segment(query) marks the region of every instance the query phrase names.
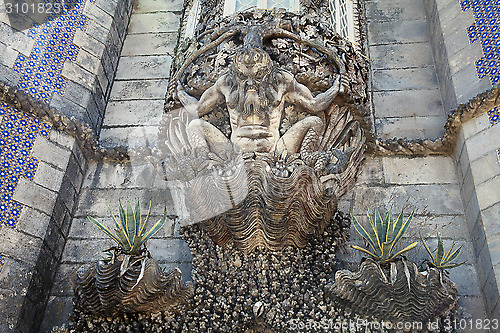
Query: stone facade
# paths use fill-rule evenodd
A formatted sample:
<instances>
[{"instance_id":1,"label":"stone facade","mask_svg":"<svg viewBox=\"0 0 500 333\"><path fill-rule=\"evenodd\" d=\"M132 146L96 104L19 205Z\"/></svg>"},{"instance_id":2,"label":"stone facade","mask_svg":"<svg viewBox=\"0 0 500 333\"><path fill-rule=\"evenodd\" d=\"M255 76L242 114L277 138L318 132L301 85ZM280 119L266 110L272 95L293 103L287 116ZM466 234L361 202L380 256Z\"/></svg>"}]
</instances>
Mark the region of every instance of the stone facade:
<instances>
[{"instance_id":1,"label":"stone facade","mask_svg":"<svg viewBox=\"0 0 500 333\"><path fill-rule=\"evenodd\" d=\"M179 236L177 219L181 203L171 192L173 185L162 180L149 163L132 158L128 161L91 160L79 139L48 126L43 133L35 137L27 154L37 160L32 176L19 178L12 186L10 201L20 207L13 226L6 223L14 210L3 209L0 233L0 315L0 332L20 331L25 332L50 331L51 327L65 323L72 308L72 284L77 269L98 259L112 243L86 220L87 215L110 220L107 204L115 211L119 202L141 200L144 210L151 199L154 218L160 216L165 206L171 219L147 247L164 268L180 267L186 280L190 278L192 257L186 244ZM63 80L43 97L41 90L30 91L36 72L28 79L30 59L37 55L36 47L45 31L13 30L5 13L0 16L0 79L42 100L59 113L75 119L93 130L103 146L132 148L142 142L155 140L169 79L171 62L179 39L178 34L184 13L182 1L141 0L133 7L130 0L82 0L78 14L85 16L84 22L63 38L77 48L64 50L73 52L53 74ZM416 209L416 217L408 238L416 238L421 234L434 245L438 231L448 244L455 240L464 245L461 258L466 264L451 271L451 279L459 285L459 318L500 318L498 300L500 277L499 253L500 173L500 130L496 108L462 124L453 155L425 157L368 156L354 189L341 198L339 208L360 217L369 209L391 204L395 211ZM481 28L480 14L489 12L483 1L432 0L366 0L364 4L366 19L366 52L370 60L370 96L374 135L380 139L399 137L433 139L443 134L447 115L462 104L491 88L496 76L475 63L490 53L483 53L484 40L471 33ZM426 257L424 248L419 248L408 256L418 262ZM344 254L346 264L357 261L359 254L346 250ZM14 132L3 114L2 130ZM2 159L9 151L9 145L2 143ZM359 244L360 240L353 231L350 242ZM49 53L43 43L42 55Z\"/></svg>"}]
</instances>

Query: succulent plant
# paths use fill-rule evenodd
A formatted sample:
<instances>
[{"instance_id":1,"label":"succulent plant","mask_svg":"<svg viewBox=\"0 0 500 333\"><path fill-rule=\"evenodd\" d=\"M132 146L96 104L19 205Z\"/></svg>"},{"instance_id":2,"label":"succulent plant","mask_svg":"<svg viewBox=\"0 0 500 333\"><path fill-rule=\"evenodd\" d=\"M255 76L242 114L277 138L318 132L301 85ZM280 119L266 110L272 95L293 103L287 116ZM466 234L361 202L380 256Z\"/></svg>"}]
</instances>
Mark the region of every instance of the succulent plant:
<instances>
[{"instance_id":1,"label":"succulent plant","mask_svg":"<svg viewBox=\"0 0 500 333\"><path fill-rule=\"evenodd\" d=\"M119 245L119 249L125 254L130 255L137 254L143 244L157 232L158 232L165 222L166 220L166 208L164 212L163 218L158 221L146 232L146 227L148 223L151 210L151 202L149 205L149 209L146 218L143 223L141 220L140 203L138 200L134 210L128 201L126 211L120 202L119 211L119 222L115 215L110 211L115 223L115 234L106 226L94 218L89 216L88 219Z\"/></svg>"},{"instance_id":2,"label":"succulent plant","mask_svg":"<svg viewBox=\"0 0 500 333\"><path fill-rule=\"evenodd\" d=\"M432 267L442 270L451 269L460 266L466 262L458 263L452 263L458 256L461 252L462 246L453 251L455 244L454 240L451 247L446 253L441 237L438 233L438 245L436 250L432 251L430 249L426 243L421 236L422 243L423 243L426 250L431 258L431 260L426 259L425 261Z\"/></svg>"},{"instance_id":3,"label":"succulent plant","mask_svg":"<svg viewBox=\"0 0 500 333\"><path fill-rule=\"evenodd\" d=\"M391 208L383 219L382 216L376 208L374 218L371 216L369 211L367 212L368 222L368 231L362 226L354 216L352 216L352 222L356 230L369 244L373 251L368 250L355 245L351 245L352 248L359 250L369 255L374 259L378 261L387 262L391 261L400 255L412 249L417 246L418 242L414 242L400 251L396 252L396 247L398 243L407 229L413 217L414 213L413 211L405 222L403 216L403 210L399 215L396 220L393 220Z\"/></svg>"}]
</instances>

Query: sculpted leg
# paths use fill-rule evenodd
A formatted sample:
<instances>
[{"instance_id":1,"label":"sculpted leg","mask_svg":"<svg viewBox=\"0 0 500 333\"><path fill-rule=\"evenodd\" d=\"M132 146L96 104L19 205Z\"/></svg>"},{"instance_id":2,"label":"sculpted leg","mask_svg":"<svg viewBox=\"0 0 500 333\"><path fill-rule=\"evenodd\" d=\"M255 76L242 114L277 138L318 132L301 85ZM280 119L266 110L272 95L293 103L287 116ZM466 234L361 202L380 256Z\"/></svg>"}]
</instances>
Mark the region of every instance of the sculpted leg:
<instances>
[{"instance_id":1,"label":"sculpted leg","mask_svg":"<svg viewBox=\"0 0 500 333\"><path fill-rule=\"evenodd\" d=\"M323 121L318 117L314 116L310 116L294 124L280 139L277 145L278 152L285 150L290 154L306 152L311 152L317 149L321 132L323 128Z\"/></svg>"},{"instance_id":2,"label":"sculpted leg","mask_svg":"<svg viewBox=\"0 0 500 333\"><path fill-rule=\"evenodd\" d=\"M218 129L214 126L208 122L200 119L195 119L190 122L187 128L187 132L191 145L197 149L207 153L212 152L218 154L224 151L228 151L232 148L231 143L227 137Z\"/></svg>"}]
</instances>

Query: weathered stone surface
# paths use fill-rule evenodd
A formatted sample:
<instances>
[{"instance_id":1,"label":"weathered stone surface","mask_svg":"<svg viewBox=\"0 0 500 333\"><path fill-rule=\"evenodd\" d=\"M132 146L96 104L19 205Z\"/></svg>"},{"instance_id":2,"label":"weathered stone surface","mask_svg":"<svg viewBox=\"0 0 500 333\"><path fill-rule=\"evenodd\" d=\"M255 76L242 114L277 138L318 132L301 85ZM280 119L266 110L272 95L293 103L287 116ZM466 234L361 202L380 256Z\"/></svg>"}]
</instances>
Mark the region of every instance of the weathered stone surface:
<instances>
[{"instance_id":1,"label":"weathered stone surface","mask_svg":"<svg viewBox=\"0 0 500 333\"><path fill-rule=\"evenodd\" d=\"M129 189L102 189L96 190L90 189L84 191L81 196L79 204L78 211L76 216L80 217L93 216L101 216L108 211L108 203L111 207L115 207L119 201L126 202L136 202L138 198L141 203L145 205L151 201L152 205L151 214L158 216L163 214L165 206L167 210L167 214L175 215L175 211L168 190Z\"/></svg>"},{"instance_id":2,"label":"weathered stone surface","mask_svg":"<svg viewBox=\"0 0 500 333\"><path fill-rule=\"evenodd\" d=\"M500 174L500 164L497 153L493 151L471 163L471 168L475 184L477 185L482 183Z\"/></svg>"},{"instance_id":3,"label":"weathered stone surface","mask_svg":"<svg viewBox=\"0 0 500 333\"><path fill-rule=\"evenodd\" d=\"M390 2L382 1L366 1L367 20L373 21L382 21L405 20L412 20L425 19L426 17L423 1L421 0L398 0Z\"/></svg>"},{"instance_id":4,"label":"weathered stone surface","mask_svg":"<svg viewBox=\"0 0 500 333\"><path fill-rule=\"evenodd\" d=\"M64 172L61 170L57 169L42 161L40 161L33 181L37 184L56 192L58 191L62 183Z\"/></svg>"},{"instance_id":5,"label":"weathered stone surface","mask_svg":"<svg viewBox=\"0 0 500 333\"><path fill-rule=\"evenodd\" d=\"M373 95L373 100L376 117L405 117L428 116L443 116L444 114L440 91L437 89L425 89L421 90L414 90L374 92Z\"/></svg>"},{"instance_id":6,"label":"weathered stone surface","mask_svg":"<svg viewBox=\"0 0 500 333\"><path fill-rule=\"evenodd\" d=\"M73 62L66 62L61 75L73 81L81 84L90 90L92 90L95 82L95 76L90 72Z\"/></svg>"},{"instance_id":7,"label":"weathered stone surface","mask_svg":"<svg viewBox=\"0 0 500 333\"><path fill-rule=\"evenodd\" d=\"M436 74L434 69L430 67L425 68L403 69L373 70L373 85L372 89L375 91L384 91L414 89L425 89L437 87L438 84Z\"/></svg>"},{"instance_id":8,"label":"weathered stone surface","mask_svg":"<svg viewBox=\"0 0 500 333\"><path fill-rule=\"evenodd\" d=\"M500 126L493 126L473 136L466 139L466 143L469 159L472 162L492 151L495 151L498 147L498 142L500 142Z\"/></svg>"},{"instance_id":9,"label":"weathered stone surface","mask_svg":"<svg viewBox=\"0 0 500 333\"><path fill-rule=\"evenodd\" d=\"M158 80L140 80L118 81L114 82L112 91L111 92L110 100L114 101L123 100L150 99L161 99L165 96L168 83L168 80L164 79Z\"/></svg>"},{"instance_id":10,"label":"weathered stone surface","mask_svg":"<svg viewBox=\"0 0 500 333\"><path fill-rule=\"evenodd\" d=\"M451 183L456 184L458 180L456 176L454 163L451 157L440 156L438 157L430 157L409 159L405 158L383 158L383 166L385 181L386 183L399 184L438 184Z\"/></svg>"},{"instance_id":11,"label":"weathered stone surface","mask_svg":"<svg viewBox=\"0 0 500 333\"><path fill-rule=\"evenodd\" d=\"M395 186L390 192L384 187L378 187L358 186L356 190L353 212L363 213L368 209L373 209L379 207L393 207L393 211L399 211L404 207L408 205L420 212L427 211L437 215L441 214L454 215L458 215L463 214L463 210L459 188L457 185L447 184L441 185L417 185Z\"/></svg>"},{"instance_id":12,"label":"weathered stone surface","mask_svg":"<svg viewBox=\"0 0 500 333\"><path fill-rule=\"evenodd\" d=\"M92 54L100 58L104 52L105 44L92 37L86 33L81 31L82 30L77 30L75 34L75 39L74 37L73 43L78 46Z\"/></svg>"},{"instance_id":13,"label":"weathered stone surface","mask_svg":"<svg viewBox=\"0 0 500 333\"><path fill-rule=\"evenodd\" d=\"M376 119L375 124L379 138L384 139L388 139L396 137L406 137L411 139L422 138L428 138L433 139L442 136L444 131L443 127L446 120L446 116L435 117L428 116L430 117L415 117L393 118L388 118Z\"/></svg>"},{"instance_id":14,"label":"weathered stone surface","mask_svg":"<svg viewBox=\"0 0 500 333\"><path fill-rule=\"evenodd\" d=\"M129 33L137 33L160 32L177 32L179 27L179 23L180 15L170 12L166 12L164 13L154 13L134 14L131 18L129 29Z\"/></svg>"},{"instance_id":15,"label":"weathered stone surface","mask_svg":"<svg viewBox=\"0 0 500 333\"><path fill-rule=\"evenodd\" d=\"M79 50L78 55L76 61L76 63L94 75L97 74L98 69L100 65L100 61L99 58L84 50Z\"/></svg>"},{"instance_id":16,"label":"weathered stone surface","mask_svg":"<svg viewBox=\"0 0 500 333\"><path fill-rule=\"evenodd\" d=\"M19 52L13 49L12 46L3 44L4 43L0 43L0 63L5 66L9 68L13 67L18 55L19 55Z\"/></svg>"},{"instance_id":17,"label":"weathered stone surface","mask_svg":"<svg viewBox=\"0 0 500 333\"><path fill-rule=\"evenodd\" d=\"M432 49L430 43L410 43L408 44L399 44L377 45L370 47L370 56L374 59L371 63L373 69L403 68L422 67L426 67L433 64L433 60Z\"/></svg>"},{"instance_id":18,"label":"weathered stone surface","mask_svg":"<svg viewBox=\"0 0 500 333\"><path fill-rule=\"evenodd\" d=\"M121 55L126 56L153 55L162 55L172 53L175 47L177 39L177 33L149 33L147 34L129 34L125 39Z\"/></svg>"},{"instance_id":19,"label":"weathered stone surface","mask_svg":"<svg viewBox=\"0 0 500 333\"><path fill-rule=\"evenodd\" d=\"M480 209L482 210L500 202L500 174L498 176L487 181L481 184L476 187L476 192Z\"/></svg>"},{"instance_id":20,"label":"weathered stone surface","mask_svg":"<svg viewBox=\"0 0 500 333\"><path fill-rule=\"evenodd\" d=\"M112 101L107 104L106 114L103 125L108 127L115 126L145 125L152 124L159 124L163 111L164 100L142 100L120 101Z\"/></svg>"},{"instance_id":21,"label":"weathered stone surface","mask_svg":"<svg viewBox=\"0 0 500 333\"><path fill-rule=\"evenodd\" d=\"M395 43L404 43L425 42L429 41L428 30L426 20L414 20L410 21L399 21L377 22L373 21L368 23L368 41L370 46L375 45Z\"/></svg>"},{"instance_id":22,"label":"weathered stone surface","mask_svg":"<svg viewBox=\"0 0 500 333\"><path fill-rule=\"evenodd\" d=\"M158 132L158 126L132 126L130 127L104 128L101 132L100 138L102 143L107 146L124 146L131 147L146 146L153 147L153 146L157 140Z\"/></svg>"},{"instance_id":23,"label":"weathered stone surface","mask_svg":"<svg viewBox=\"0 0 500 333\"><path fill-rule=\"evenodd\" d=\"M90 187L94 189L105 188L131 188L164 189L168 188L168 182L162 179L150 163L146 161L138 161L134 160L130 163L121 164L109 163L90 164L84 183L84 187Z\"/></svg>"},{"instance_id":24,"label":"weathered stone surface","mask_svg":"<svg viewBox=\"0 0 500 333\"><path fill-rule=\"evenodd\" d=\"M165 79L169 77L169 70L172 60L171 56L165 55L160 56L145 56L125 57L121 57L118 66L115 79L119 80L155 79Z\"/></svg>"},{"instance_id":25,"label":"weathered stone surface","mask_svg":"<svg viewBox=\"0 0 500 333\"><path fill-rule=\"evenodd\" d=\"M57 195L57 193L40 186L31 181L21 178L16 188L12 199L18 202L29 207L38 209L47 214L50 215L54 206Z\"/></svg>"},{"instance_id":26,"label":"weathered stone surface","mask_svg":"<svg viewBox=\"0 0 500 333\"><path fill-rule=\"evenodd\" d=\"M461 296L481 296L481 292L474 263L470 263L472 264L463 265L450 270L450 279L456 283L457 283L458 293ZM458 259L463 261L463 258Z\"/></svg>"},{"instance_id":27,"label":"weathered stone surface","mask_svg":"<svg viewBox=\"0 0 500 333\"><path fill-rule=\"evenodd\" d=\"M155 259L159 262L188 262L192 261L192 256L189 248L187 244L184 240L180 239L150 239L147 246L150 252L154 254Z\"/></svg>"},{"instance_id":28,"label":"weathered stone surface","mask_svg":"<svg viewBox=\"0 0 500 333\"><path fill-rule=\"evenodd\" d=\"M65 248L62 258L62 262L67 263L91 263L103 258L103 251L112 247L115 243L111 239L107 238L105 239L95 239L89 240L87 239L83 240L77 239L68 239Z\"/></svg>"},{"instance_id":29,"label":"weathered stone surface","mask_svg":"<svg viewBox=\"0 0 500 333\"><path fill-rule=\"evenodd\" d=\"M100 8L95 4L88 2L86 5L84 12L87 17L91 20L96 22L100 25L104 27L109 29L111 26L113 19L112 14L105 11Z\"/></svg>"},{"instance_id":30,"label":"weathered stone surface","mask_svg":"<svg viewBox=\"0 0 500 333\"><path fill-rule=\"evenodd\" d=\"M152 13L160 11L182 11L183 2L180 0L169 0L165 1L157 0L145 0L138 3L134 9L134 13Z\"/></svg>"},{"instance_id":31,"label":"weathered stone surface","mask_svg":"<svg viewBox=\"0 0 500 333\"><path fill-rule=\"evenodd\" d=\"M23 207L17 224L16 228L21 231L39 238L43 239L50 219L50 216L28 207Z\"/></svg>"},{"instance_id":32,"label":"weathered stone surface","mask_svg":"<svg viewBox=\"0 0 500 333\"><path fill-rule=\"evenodd\" d=\"M367 157L363 163L362 167L357 179L356 184L380 184L384 179L382 164L382 158L374 157Z\"/></svg>"},{"instance_id":33,"label":"weathered stone surface","mask_svg":"<svg viewBox=\"0 0 500 333\"><path fill-rule=\"evenodd\" d=\"M34 145L33 152L33 156L40 160L48 163L55 166L61 170L65 170L70 158L71 151L58 146L52 143L43 137L37 137Z\"/></svg>"},{"instance_id":34,"label":"weathered stone surface","mask_svg":"<svg viewBox=\"0 0 500 333\"><path fill-rule=\"evenodd\" d=\"M39 329L43 332L51 332L54 326L60 327L64 324L66 328L69 326L68 321L66 314L71 312L73 307L72 297L57 297L51 296L48 300L47 306L41 328ZM106 1L113 2L108 0Z\"/></svg>"},{"instance_id":35,"label":"weathered stone surface","mask_svg":"<svg viewBox=\"0 0 500 333\"><path fill-rule=\"evenodd\" d=\"M0 248L1 253L10 257L15 258L28 264L34 264L38 257L42 243L42 239L26 235L14 229L6 227L2 227L0 230L0 235L2 240L2 244ZM5 287L4 283L8 283L11 281L5 281L0 284L0 287ZM3 274L9 274L8 272L4 273L2 271L1 276L6 276ZM11 264L15 265L15 261ZM0 276L0 281L3 280Z\"/></svg>"}]
</instances>

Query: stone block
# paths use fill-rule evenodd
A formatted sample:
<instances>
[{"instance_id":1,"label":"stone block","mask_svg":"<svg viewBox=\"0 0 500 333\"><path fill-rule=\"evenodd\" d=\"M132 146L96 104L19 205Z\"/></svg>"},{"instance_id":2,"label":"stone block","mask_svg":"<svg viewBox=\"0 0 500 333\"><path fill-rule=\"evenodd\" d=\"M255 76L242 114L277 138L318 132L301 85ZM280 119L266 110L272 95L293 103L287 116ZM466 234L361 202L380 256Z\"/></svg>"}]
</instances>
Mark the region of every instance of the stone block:
<instances>
[{"instance_id":1,"label":"stone block","mask_svg":"<svg viewBox=\"0 0 500 333\"><path fill-rule=\"evenodd\" d=\"M367 157L364 161L362 165L361 170L358 176L356 183L359 184L380 184L383 180L383 176L382 159L377 157Z\"/></svg>"},{"instance_id":2,"label":"stone block","mask_svg":"<svg viewBox=\"0 0 500 333\"><path fill-rule=\"evenodd\" d=\"M459 296L481 296L481 292L477 276L476 270L474 265L463 265L452 269L449 271L450 279L457 284L458 292Z\"/></svg>"},{"instance_id":3,"label":"stone block","mask_svg":"<svg viewBox=\"0 0 500 333\"><path fill-rule=\"evenodd\" d=\"M110 98L111 101L125 100L148 99L163 99L165 96L168 83L168 80L164 79L158 80L140 80L118 81L114 82L113 87Z\"/></svg>"},{"instance_id":4,"label":"stone block","mask_svg":"<svg viewBox=\"0 0 500 333\"><path fill-rule=\"evenodd\" d=\"M60 169L65 170L68 163L71 155L71 151L56 145L52 143L43 137L37 137L34 144L33 152L33 156L39 160L43 161Z\"/></svg>"},{"instance_id":5,"label":"stone block","mask_svg":"<svg viewBox=\"0 0 500 333\"><path fill-rule=\"evenodd\" d=\"M0 228L0 235L2 240L2 244L0 250L2 254L20 261L26 262L28 264L32 265L36 262L42 245L42 239L27 235L22 233L17 230L7 227ZM2 271L2 276L4 275Z\"/></svg>"},{"instance_id":6,"label":"stone block","mask_svg":"<svg viewBox=\"0 0 500 333\"><path fill-rule=\"evenodd\" d=\"M375 120L375 125L379 138L384 139L398 138L403 137L411 139L425 138L429 138L433 139L442 136L444 129L444 125L446 120L445 116L436 117L432 116L427 117L415 117L393 118L384 118Z\"/></svg>"},{"instance_id":7,"label":"stone block","mask_svg":"<svg viewBox=\"0 0 500 333\"><path fill-rule=\"evenodd\" d=\"M451 57L449 59L450 74L454 75L458 72L469 66L475 68L474 63L483 56L481 45L479 42L471 44L460 52L456 53Z\"/></svg>"},{"instance_id":8,"label":"stone block","mask_svg":"<svg viewBox=\"0 0 500 333\"><path fill-rule=\"evenodd\" d=\"M491 313L494 309L498 301L499 294L495 273L491 271L486 280L486 282L483 288L483 292L485 297L486 311L487 313Z\"/></svg>"},{"instance_id":9,"label":"stone block","mask_svg":"<svg viewBox=\"0 0 500 333\"><path fill-rule=\"evenodd\" d=\"M179 28L180 20L180 15L175 13L169 12L163 13L153 13L135 14L131 17L130 24L128 30L128 34L139 33L147 33L170 32L177 32Z\"/></svg>"},{"instance_id":10,"label":"stone block","mask_svg":"<svg viewBox=\"0 0 500 333\"><path fill-rule=\"evenodd\" d=\"M18 230L41 239L45 236L46 231L50 218L50 216L31 208L27 207L23 207L18 222L16 226L17 230Z\"/></svg>"},{"instance_id":11,"label":"stone block","mask_svg":"<svg viewBox=\"0 0 500 333\"><path fill-rule=\"evenodd\" d=\"M83 172L73 156L72 156L68 165L68 167L66 171L66 177L70 183L70 185L68 185L73 187L78 194L79 192L82 184L83 178Z\"/></svg>"},{"instance_id":12,"label":"stone block","mask_svg":"<svg viewBox=\"0 0 500 333\"><path fill-rule=\"evenodd\" d=\"M169 0L165 1L157 0L144 0L139 3L134 9L134 13L153 13L161 11L181 11L183 8L183 2L180 0Z\"/></svg>"},{"instance_id":13,"label":"stone block","mask_svg":"<svg viewBox=\"0 0 500 333\"><path fill-rule=\"evenodd\" d=\"M437 216L429 216L415 215L408 230L408 234L417 236L421 234L424 238L432 237L436 237L438 233L443 237L454 239L463 239L469 233L466 225L465 218L461 215Z\"/></svg>"},{"instance_id":14,"label":"stone block","mask_svg":"<svg viewBox=\"0 0 500 333\"><path fill-rule=\"evenodd\" d=\"M104 70L104 67L101 65L98 69L97 78L100 87L104 94L105 99L109 94L108 88L110 88L109 80Z\"/></svg>"},{"instance_id":15,"label":"stone block","mask_svg":"<svg viewBox=\"0 0 500 333\"><path fill-rule=\"evenodd\" d=\"M95 3L96 6L108 14L109 16L114 17L115 12L118 4L118 1L102 0L96 0Z\"/></svg>"},{"instance_id":16,"label":"stone block","mask_svg":"<svg viewBox=\"0 0 500 333\"><path fill-rule=\"evenodd\" d=\"M91 91L95 82L95 77L92 73L81 67L74 62L66 62L62 71L61 75L74 82L80 83L85 87Z\"/></svg>"},{"instance_id":17,"label":"stone block","mask_svg":"<svg viewBox=\"0 0 500 333\"><path fill-rule=\"evenodd\" d=\"M370 46L370 56L374 59L371 63L373 69L386 69L401 68L424 67L433 66L434 64L432 50L430 42L424 43L392 44Z\"/></svg>"},{"instance_id":18,"label":"stone block","mask_svg":"<svg viewBox=\"0 0 500 333\"><path fill-rule=\"evenodd\" d=\"M130 34L126 36L121 54L123 56L155 55L173 54L177 41L177 33L148 33L146 34Z\"/></svg>"},{"instance_id":19,"label":"stone block","mask_svg":"<svg viewBox=\"0 0 500 333\"><path fill-rule=\"evenodd\" d=\"M100 259L104 257L103 251L108 249L115 245L115 244L111 239L107 238L103 239L82 240L68 239L63 253L62 260L63 263L75 263L79 264L86 263L93 263Z\"/></svg>"},{"instance_id":20,"label":"stone block","mask_svg":"<svg viewBox=\"0 0 500 333\"><path fill-rule=\"evenodd\" d=\"M487 129L492 126L491 125L489 119L489 117L487 113L478 116L462 124L462 129L464 137L468 139L469 138Z\"/></svg>"},{"instance_id":21,"label":"stone block","mask_svg":"<svg viewBox=\"0 0 500 333\"><path fill-rule=\"evenodd\" d=\"M429 36L426 19L422 19L420 20L416 20L408 21L410 20L401 21L375 22L377 21L368 22L368 41L370 46L382 44L401 43L406 43L425 42L429 41Z\"/></svg>"},{"instance_id":22,"label":"stone block","mask_svg":"<svg viewBox=\"0 0 500 333\"><path fill-rule=\"evenodd\" d=\"M60 328L64 325L67 329L69 326L69 321L67 315L73 310L73 306L72 297L60 297L53 296L49 297L43 320L41 325L40 332L52 332L55 327Z\"/></svg>"},{"instance_id":23,"label":"stone block","mask_svg":"<svg viewBox=\"0 0 500 333\"><path fill-rule=\"evenodd\" d=\"M473 229L472 228L476 222L479 215L479 206L478 202L477 197L474 193L471 197L469 202L465 203L466 210L465 214L467 223L470 227L469 231Z\"/></svg>"},{"instance_id":24,"label":"stone block","mask_svg":"<svg viewBox=\"0 0 500 333\"><path fill-rule=\"evenodd\" d=\"M56 93L51 100L50 106L55 108L61 113L65 115L70 118L74 118L78 120L87 124L90 124L90 120L84 107L82 107L74 102L67 99Z\"/></svg>"},{"instance_id":25,"label":"stone block","mask_svg":"<svg viewBox=\"0 0 500 333\"><path fill-rule=\"evenodd\" d=\"M466 103L472 98L485 91L492 88L492 86L488 76L486 76L481 79L477 78L477 71L475 66L468 66L453 75L453 82L455 89L457 97L457 101L459 104Z\"/></svg>"},{"instance_id":26,"label":"stone block","mask_svg":"<svg viewBox=\"0 0 500 333\"><path fill-rule=\"evenodd\" d=\"M82 30L77 30L75 34L75 39L74 37L73 43L78 46L92 54L98 58L101 58L105 48L105 44L94 38L85 32L81 31Z\"/></svg>"},{"instance_id":27,"label":"stone block","mask_svg":"<svg viewBox=\"0 0 500 333\"><path fill-rule=\"evenodd\" d=\"M163 214L165 206L167 209L167 214L172 214L176 216L169 190L132 189L92 189L84 191L81 195L81 198L79 202L79 206L76 217L97 216L108 216L108 205L115 210L118 205L119 201L125 203L128 201L134 203L139 199L141 203L145 206L151 201L152 205L151 214L157 216Z\"/></svg>"},{"instance_id":28,"label":"stone block","mask_svg":"<svg viewBox=\"0 0 500 333\"><path fill-rule=\"evenodd\" d=\"M52 220L49 224L46 235L45 236L44 243L56 260L59 260L61 256L64 249L65 241L66 241L64 236L55 222Z\"/></svg>"},{"instance_id":29,"label":"stone block","mask_svg":"<svg viewBox=\"0 0 500 333\"><path fill-rule=\"evenodd\" d=\"M147 245L149 250L154 256L155 259L159 262L165 263L168 262L192 262L192 256L189 248L187 244L184 240L180 239L174 239L154 238L149 240Z\"/></svg>"},{"instance_id":30,"label":"stone block","mask_svg":"<svg viewBox=\"0 0 500 333\"><path fill-rule=\"evenodd\" d=\"M475 192L475 188L474 181L472 175L471 169L469 169L469 170L464 177L464 181L462 186L461 188L462 196L463 200L466 205L471 201L471 197L476 194Z\"/></svg>"},{"instance_id":31,"label":"stone block","mask_svg":"<svg viewBox=\"0 0 500 333\"><path fill-rule=\"evenodd\" d=\"M0 322L0 332L15 332L17 322L21 308L24 299L24 295L16 294L12 289L4 289L0 288L0 316L2 319Z\"/></svg>"},{"instance_id":32,"label":"stone block","mask_svg":"<svg viewBox=\"0 0 500 333\"><path fill-rule=\"evenodd\" d=\"M366 2L366 7L367 19L370 21L377 21L412 20L425 19L426 17L423 1L419 0L398 0L389 2L385 1L370 1Z\"/></svg>"},{"instance_id":33,"label":"stone block","mask_svg":"<svg viewBox=\"0 0 500 333\"><path fill-rule=\"evenodd\" d=\"M68 297L73 296L73 290L74 284L76 280L77 272L82 266L78 264L67 264L63 263L58 266L57 272L54 280L54 284L50 294L53 296L64 297ZM91 269L93 266L93 264L89 264L86 268Z\"/></svg>"},{"instance_id":34,"label":"stone block","mask_svg":"<svg viewBox=\"0 0 500 333\"><path fill-rule=\"evenodd\" d=\"M74 145L72 151L72 155L78 165L79 165L82 172L85 172L87 165L87 160L82 151L79 145Z\"/></svg>"},{"instance_id":35,"label":"stone block","mask_svg":"<svg viewBox=\"0 0 500 333\"><path fill-rule=\"evenodd\" d=\"M31 181L21 178L16 188L12 199L18 202L29 207L39 210L46 214L51 215L57 195L57 193L51 191Z\"/></svg>"},{"instance_id":36,"label":"stone block","mask_svg":"<svg viewBox=\"0 0 500 333\"><path fill-rule=\"evenodd\" d=\"M496 176L500 175L500 162L497 153L494 151L488 153L482 157L472 162L471 165L472 174L474 179L474 184L478 185Z\"/></svg>"},{"instance_id":37,"label":"stone block","mask_svg":"<svg viewBox=\"0 0 500 333\"><path fill-rule=\"evenodd\" d=\"M375 112L375 116L380 118L391 117L406 117L429 116L443 116L444 114L443 106L441 96L439 89L426 89L422 90L413 90L374 92L373 95L373 101Z\"/></svg>"},{"instance_id":38,"label":"stone block","mask_svg":"<svg viewBox=\"0 0 500 333\"><path fill-rule=\"evenodd\" d=\"M436 74L433 67L428 67L426 68L400 69L376 70L373 71L373 91L389 91L398 90L421 89L435 89L438 85Z\"/></svg>"},{"instance_id":39,"label":"stone block","mask_svg":"<svg viewBox=\"0 0 500 333\"><path fill-rule=\"evenodd\" d=\"M125 57L121 57L118 66L115 79L118 80L147 79L165 79L170 77L170 69L172 58L166 54L161 56L145 56Z\"/></svg>"},{"instance_id":40,"label":"stone block","mask_svg":"<svg viewBox=\"0 0 500 333\"><path fill-rule=\"evenodd\" d=\"M40 161L34 178L35 183L51 190L57 192L61 186L64 173L61 169L57 169L42 161Z\"/></svg>"},{"instance_id":41,"label":"stone block","mask_svg":"<svg viewBox=\"0 0 500 333\"><path fill-rule=\"evenodd\" d=\"M382 158L385 181L386 183L397 184L434 184L457 183L457 178L455 170L455 166L452 157L438 157L430 157L409 159L407 158Z\"/></svg>"},{"instance_id":42,"label":"stone block","mask_svg":"<svg viewBox=\"0 0 500 333\"><path fill-rule=\"evenodd\" d=\"M101 163L91 165L85 179L84 186L94 188L92 189L117 188L133 188L164 189L168 188L168 183L161 178L156 172L153 166L146 161L140 161L134 160L130 163L119 164L111 163Z\"/></svg>"},{"instance_id":43,"label":"stone block","mask_svg":"<svg viewBox=\"0 0 500 333\"><path fill-rule=\"evenodd\" d=\"M109 127L117 126L146 125L159 124L163 113L164 100L134 100L132 101L115 101L109 102L106 111L106 116L104 120L104 126Z\"/></svg>"},{"instance_id":44,"label":"stone block","mask_svg":"<svg viewBox=\"0 0 500 333\"><path fill-rule=\"evenodd\" d=\"M437 215L459 215L463 214L463 208L459 189L457 185L449 184L443 184L441 185L412 185L394 186L390 191L383 187L378 187L358 186L356 189L353 213L364 213L368 209L372 210L378 207L393 207L393 211L399 211L406 206L408 211L414 208L419 215L425 212Z\"/></svg>"},{"instance_id":45,"label":"stone block","mask_svg":"<svg viewBox=\"0 0 500 333\"><path fill-rule=\"evenodd\" d=\"M157 142L158 130L158 126L131 126L133 127L107 128L102 129L100 137L101 143L105 146L121 146L130 147L147 146L152 147Z\"/></svg>"},{"instance_id":46,"label":"stone block","mask_svg":"<svg viewBox=\"0 0 500 333\"><path fill-rule=\"evenodd\" d=\"M10 45L8 46L2 43L0 43L0 64L1 64L9 68L13 68L15 62L19 53L19 52L13 49Z\"/></svg>"},{"instance_id":47,"label":"stone block","mask_svg":"<svg viewBox=\"0 0 500 333\"><path fill-rule=\"evenodd\" d=\"M91 53L84 50L79 50L78 55L76 61L77 64L89 72L95 75L97 74L98 69L100 65L100 59Z\"/></svg>"},{"instance_id":48,"label":"stone block","mask_svg":"<svg viewBox=\"0 0 500 333\"><path fill-rule=\"evenodd\" d=\"M51 130L49 136L49 140L56 143L61 146L71 149L75 143L75 138L63 132L62 132L55 130Z\"/></svg>"},{"instance_id":49,"label":"stone block","mask_svg":"<svg viewBox=\"0 0 500 333\"><path fill-rule=\"evenodd\" d=\"M0 64L0 79L14 86L16 86L18 83L20 79L20 74L7 67L2 64Z\"/></svg>"},{"instance_id":50,"label":"stone block","mask_svg":"<svg viewBox=\"0 0 500 333\"><path fill-rule=\"evenodd\" d=\"M487 318L485 310L484 298L480 296L461 296L458 300L459 307L457 311L457 316L458 320L463 319L471 320L483 319ZM473 330L468 332L474 332Z\"/></svg>"},{"instance_id":51,"label":"stone block","mask_svg":"<svg viewBox=\"0 0 500 333\"><path fill-rule=\"evenodd\" d=\"M480 209L482 210L499 203L500 201L500 176L498 176L485 182L481 184L476 187L476 192Z\"/></svg>"}]
</instances>

